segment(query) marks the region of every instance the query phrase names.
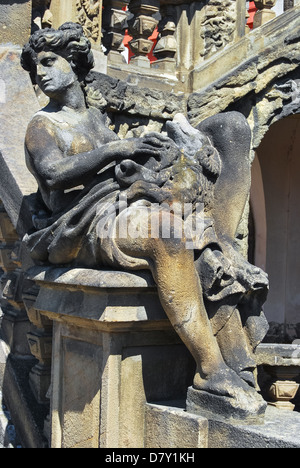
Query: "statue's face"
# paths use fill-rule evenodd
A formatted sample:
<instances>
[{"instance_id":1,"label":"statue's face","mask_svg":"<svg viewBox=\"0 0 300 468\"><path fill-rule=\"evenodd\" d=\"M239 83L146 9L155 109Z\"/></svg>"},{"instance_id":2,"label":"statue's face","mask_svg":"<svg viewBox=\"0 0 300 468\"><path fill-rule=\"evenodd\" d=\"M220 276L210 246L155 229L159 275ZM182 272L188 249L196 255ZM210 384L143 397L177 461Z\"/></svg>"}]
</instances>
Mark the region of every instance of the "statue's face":
<instances>
[{"instance_id":1,"label":"statue's face","mask_svg":"<svg viewBox=\"0 0 300 468\"><path fill-rule=\"evenodd\" d=\"M77 79L77 77L68 61L61 56L49 51L42 51L37 56L37 63L36 61L37 71L36 82L44 93L51 98L57 97L73 84Z\"/></svg>"}]
</instances>

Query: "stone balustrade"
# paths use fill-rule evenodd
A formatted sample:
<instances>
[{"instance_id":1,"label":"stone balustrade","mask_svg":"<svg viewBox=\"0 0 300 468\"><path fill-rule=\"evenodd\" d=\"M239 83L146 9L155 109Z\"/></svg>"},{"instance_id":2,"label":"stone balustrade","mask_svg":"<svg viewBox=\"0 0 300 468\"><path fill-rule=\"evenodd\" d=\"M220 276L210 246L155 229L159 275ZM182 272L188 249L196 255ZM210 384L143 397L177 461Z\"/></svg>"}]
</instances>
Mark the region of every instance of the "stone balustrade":
<instances>
[{"instance_id":1,"label":"stone balustrade","mask_svg":"<svg viewBox=\"0 0 300 468\"><path fill-rule=\"evenodd\" d=\"M264 393L264 398L273 406L280 409L293 411L295 408L293 401L297 395L299 389L300 367L300 344L271 344L267 343L259 345L256 354L258 365L262 366L265 372L265 377L263 381L262 389Z\"/></svg>"},{"instance_id":2,"label":"stone balustrade","mask_svg":"<svg viewBox=\"0 0 300 468\"><path fill-rule=\"evenodd\" d=\"M40 22L43 27L48 25L50 15L53 27L58 27L66 21L74 21L82 25L86 35L90 38L94 49L103 50L108 59L108 66L126 66L123 40L125 33L131 37L128 46L130 50L130 67L146 73L151 66L155 72L173 74L200 64L204 60L228 45L234 42L245 34L246 2L242 0L195 2L188 0L106 0L93 2L84 0L67 0L61 8L59 0L52 0L47 11L44 22ZM157 31L155 43L150 39L154 31ZM155 55L153 60L148 59L151 51Z\"/></svg>"}]
</instances>

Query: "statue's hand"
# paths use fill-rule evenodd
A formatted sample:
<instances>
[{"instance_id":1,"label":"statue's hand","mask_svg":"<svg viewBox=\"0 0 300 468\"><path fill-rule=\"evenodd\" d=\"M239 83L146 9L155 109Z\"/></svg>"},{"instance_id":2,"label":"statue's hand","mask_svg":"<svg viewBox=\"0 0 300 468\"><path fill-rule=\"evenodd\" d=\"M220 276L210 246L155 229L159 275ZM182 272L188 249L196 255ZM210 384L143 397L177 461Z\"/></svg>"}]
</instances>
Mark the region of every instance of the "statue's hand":
<instances>
[{"instance_id":1,"label":"statue's hand","mask_svg":"<svg viewBox=\"0 0 300 468\"><path fill-rule=\"evenodd\" d=\"M137 153L141 155L151 154L152 158L145 162L144 167L154 170L160 170L168 166L180 156L180 150L174 141L168 137L158 133L152 132L139 139L140 149Z\"/></svg>"}]
</instances>

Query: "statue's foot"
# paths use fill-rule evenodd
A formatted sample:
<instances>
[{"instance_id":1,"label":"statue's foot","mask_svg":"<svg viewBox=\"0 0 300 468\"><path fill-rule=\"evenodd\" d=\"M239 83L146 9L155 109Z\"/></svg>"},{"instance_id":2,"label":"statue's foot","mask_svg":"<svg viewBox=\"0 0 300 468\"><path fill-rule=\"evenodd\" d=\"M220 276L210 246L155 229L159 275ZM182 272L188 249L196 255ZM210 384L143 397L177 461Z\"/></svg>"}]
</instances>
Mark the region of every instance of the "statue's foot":
<instances>
[{"instance_id":1,"label":"statue's foot","mask_svg":"<svg viewBox=\"0 0 300 468\"><path fill-rule=\"evenodd\" d=\"M264 415L267 404L252 386L250 386L244 381L231 369L224 364L218 370L206 378L201 377L200 373L196 374L193 387L189 389L187 404L187 411L203 414L208 412L217 414L226 419L230 419L242 421L245 423L260 422Z\"/></svg>"}]
</instances>

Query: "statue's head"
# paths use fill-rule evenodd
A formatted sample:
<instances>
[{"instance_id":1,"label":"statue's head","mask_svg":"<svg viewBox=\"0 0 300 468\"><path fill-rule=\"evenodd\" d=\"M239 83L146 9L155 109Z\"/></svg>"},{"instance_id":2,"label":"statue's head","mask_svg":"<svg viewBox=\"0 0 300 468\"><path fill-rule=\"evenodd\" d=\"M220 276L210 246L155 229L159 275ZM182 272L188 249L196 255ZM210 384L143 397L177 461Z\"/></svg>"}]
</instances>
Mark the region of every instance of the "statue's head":
<instances>
[{"instance_id":1,"label":"statue's head","mask_svg":"<svg viewBox=\"0 0 300 468\"><path fill-rule=\"evenodd\" d=\"M24 46L21 59L21 63L24 69L30 72L33 82L39 85L43 92L50 97L54 93L67 87L72 81L77 80L82 83L94 65L94 59L92 54L90 41L84 36L82 27L74 23L66 23L57 30L53 29L39 30L31 36L29 42Z\"/></svg>"}]
</instances>

